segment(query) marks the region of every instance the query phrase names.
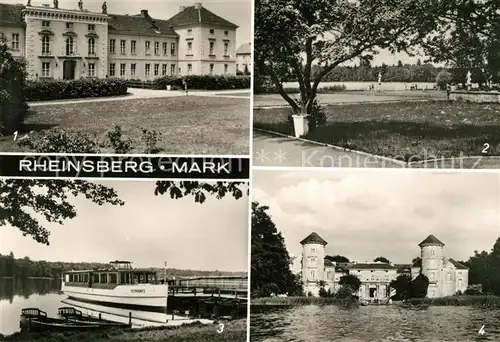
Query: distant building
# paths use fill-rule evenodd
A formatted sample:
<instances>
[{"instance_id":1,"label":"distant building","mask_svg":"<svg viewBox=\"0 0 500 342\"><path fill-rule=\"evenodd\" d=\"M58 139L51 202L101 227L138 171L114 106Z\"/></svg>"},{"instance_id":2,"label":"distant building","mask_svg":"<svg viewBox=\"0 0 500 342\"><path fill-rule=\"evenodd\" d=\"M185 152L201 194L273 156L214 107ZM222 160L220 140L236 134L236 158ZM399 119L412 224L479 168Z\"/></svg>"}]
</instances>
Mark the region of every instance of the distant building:
<instances>
[{"instance_id":1,"label":"distant building","mask_svg":"<svg viewBox=\"0 0 500 342\"><path fill-rule=\"evenodd\" d=\"M407 264L392 264L380 262L359 262L339 263L333 262L325 256L326 241L317 234L314 232L301 241L302 255L301 271L304 293L310 293L314 296L319 296L319 290L322 285L333 293L337 292L340 287L339 282L341 277L349 274L354 275L362 282L358 294L361 300L387 299L395 293L390 287L390 283L397 278L399 274L406 274L414 278L421 272L429 278L428 297L432 298L452 295L459 291L466 291L468 283L468 268L452 259L444 259L442 252L443 244L432 235L420 243L421 251L421 257L413 265Z\"/></svg>"},{"instance_id":2,"label":"distant building","mask_svg":"<svg viewBox=\"0 0 500 342\"><path fill-rule=\"evenodd\" d=\"M29 78L56 79L101 78L108 76L129 79L151 80L162 76L191 75L236 75L236 31L238 26L218 16L197 3L192 6L182 6L177 14L166 20L152 18L146 10L141 10L141 14L131 15L108 14L104 3L101 13L96 13L83 9L62 9L55 5L33 6L29 0L27 6L21 5L0 4L0 34L6 37L13 55L26 58Z\"/></svg>"},{"instance_id":3,"label":"distant building","mask_svg":"<svg viewBox=\"0 0 500 342\"><path fill-rule=\"evenodd\" d=\"M239 47L236 51L236 65L237 71L242 72L251 72L252 64L252 60L251 53L252 55L251 47L251 43L244 43L246 44L241 44Z\"/></svg>"}]
</instances>

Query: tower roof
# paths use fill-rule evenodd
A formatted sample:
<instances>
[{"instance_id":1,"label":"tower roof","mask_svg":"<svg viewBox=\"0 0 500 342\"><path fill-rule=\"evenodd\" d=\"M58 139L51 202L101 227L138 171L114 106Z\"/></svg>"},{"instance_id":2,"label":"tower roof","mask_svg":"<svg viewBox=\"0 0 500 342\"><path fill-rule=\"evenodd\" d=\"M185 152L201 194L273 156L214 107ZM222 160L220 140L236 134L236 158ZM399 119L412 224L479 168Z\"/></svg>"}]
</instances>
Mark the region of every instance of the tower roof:
<instances>
[{"instance_id":1,"label":"tower roof","mask_svg":"<svg viewBox=\"0 0 500 342\"><path fill-rule=\"evenodd\" d=\"M445 245L433 235L430 235L418 245L421 247L423 247L429 245L437 245L442 247Z\"/></svg>"},{"instance_id":2,"label":"tower roof","mask_svg":"<svg viewBox=\"0 0 500 342\"><path fill-rule=\"evenodd\" d=\"M323 239L315 232L313 232L300 242L302 244L300 245L313 244L320 244L324 246L326 246L328 243Z\"/></svg>"}]
</instances>

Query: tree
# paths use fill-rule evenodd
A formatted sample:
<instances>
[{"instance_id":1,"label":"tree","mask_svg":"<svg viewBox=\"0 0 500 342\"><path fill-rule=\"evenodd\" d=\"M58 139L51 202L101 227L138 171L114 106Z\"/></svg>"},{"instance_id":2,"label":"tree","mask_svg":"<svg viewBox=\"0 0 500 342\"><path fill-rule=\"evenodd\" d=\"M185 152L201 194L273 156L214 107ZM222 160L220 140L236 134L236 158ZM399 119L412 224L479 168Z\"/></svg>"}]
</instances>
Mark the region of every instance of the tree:
<instances>
[{"instance_id":1,"label":"tree","mask_svg":"<svg viewBox=\"0 0 500 342\"><path fill-rule=\"evenodd\" d=\"M397 67L402 68L403 66L403 64L401 60L398 60Z\"/></svg>"},{"instance_id":2,"label":"tree","mask_svg":"<svg viewBox=\"0 0 500 342\"><path fill-rule=\"evenodd\" d=\"M50 232L42 226L38 219L29 212L32 211L36 214L44 217L47 222L62 224L65 220L76 217L76 209L68 199L70 194L74 197L81 196L99 205L109 204L114 205L124 205L124 202L119 199L116 191L112 188L90 182L78 180L47 180L25 179L6 179L0 181L0 226L8 224L19 229L26 236L30 236L38 242L49 245ZM222 182L212 183L183 181L179 182L167 181L158 181L156 184L155 195L169 194L172 199L178 199L188 196L193 196L196 203L204 203L208 195L220 199L230 194L235 200L243 197L243 192L240 188L245 182Z\"/></svg>"},{"instance_id":3,"label":"tree","mask_svg":"<svg viewBox=\"0 0 500 342\"><path fill-rule=\"evenodd\" d=\"M360 0L356 1L342 0L336 1L314 0L307 1L287 0L257 0L255 4L255 40L254 57L256 65L262 73L268 75L279 93L292 108L294 113L305 115L313 114L313 109L319 84L328 73L341 64L356 59L364 59L377 53L378 49L405 50L419 39L422 26L433 26L432 7L434 0ZM285 92L282 83L289 79L295 79L299 84L300 98L295 100ZM312 74L312 65L318 65L319 72Z\"/></svg>"},{"instance_id":4,"label":"tree","mask_svg":"<svg viewBox=\"0 0 500 342\"><path fill-rule=\"evenodd\" d=\"M352 288L353 292L357 292L359 289L361 285L361 281L360 280L357 276L349 274L341 277L339 281L339 285L343 286L346 285Z\"/></svg>"},{"instance_id":5,"label":"tree","mask_svg":"<svg viewBox=\"0 0 500 342\"><path fill-rule=\"evenodd\" d=\"M398 300L405 299L411 296L411 277L405 274L400 274L395 280L391 281L390 286L392 288L397 292L393 298L393 299Z\"/></svg>"},{"instance_id":6,"label":"tree","mask_svg":"<svg viewBox=\"0 0 500 342\"><path fill-rule=\"evenodd\" d=\"M387 258L380 256L376 258L375 257L374 262L380 262L390 264L390 262Z\"/></svg>"},{"instance_id":7,"label":"tree","mask_svg":"<svg viewBox=\"0 0 500 342\"><path fill-rule=\"evenodd\" d=\"M429 279L423 274L419 274L411 283L411 297L414 298L424 298L427 296L427 292L429 284Z\"/></svg>"},{"instance_id":8,"label":"tree","mask_svg":"<svg viewBox=\"0 0 500 342\"><path fill-rule=\"evenodd\" d=\"M267 212L270 207L262 206L257 202L252 202L251 231L251 287L253 295L263 297L268 296L272 293L279 294L286 293L291 290L296 291L297 286L295 277L290 270L290 257L286 249L282 235L277 229L269 214Z\"/></svg>"},{"instance_id":9,"label":"tree","mask_svg":"<svg viewBox=\"0 0 500 342\"><path fill-rule=\"evenodd\" d=\"M326 259L332 262L341 263L348 263L350 262L348 258L344 256L338 255L334 255L336 256L325 256L325 260Z\"/></svg>"},{"instance_id":10,"label":"tree","mask_svg":"<svg viewBox=\"0 0 500 342\"><path fill-rule=\"evenodd\" d=\"M453 79L453 77L451 73L444 69L440 71L436 77L436 82L438 86L441 90L445 90L447 87L447 85L451 83Z\"/></svg>"}]
</instances>

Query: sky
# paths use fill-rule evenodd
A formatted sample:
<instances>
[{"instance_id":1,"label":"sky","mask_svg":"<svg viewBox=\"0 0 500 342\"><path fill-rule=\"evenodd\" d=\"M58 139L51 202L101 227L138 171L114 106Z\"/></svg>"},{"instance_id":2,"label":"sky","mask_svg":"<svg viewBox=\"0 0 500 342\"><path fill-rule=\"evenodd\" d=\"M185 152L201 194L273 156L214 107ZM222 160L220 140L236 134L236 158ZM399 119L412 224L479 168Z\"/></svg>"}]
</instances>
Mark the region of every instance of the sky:
<instances>
[{"instance_id":1,"label":"sky","mask_svg":"<svg viewBox=\"0 0 500 342\"><path fill-rule=\"evenodd\" d=\"M155 181L101 181L100 184L114 188L121 199L126 202L124 206L99 205L80 197L75 198L70 196L70 202L76 207L77 218L65 221L64 225L46 223L45 219L39 220L51 233L49 246L37 243L30 237L23 237L19 230L10 226L0 226L0 254L7 254L12 250L16 258L27 256L33 260L63 261L70 262L107 262L118 259L132 261L134 267L163 267L165 260L170 268L215 271L247 272L248 266L248 219L249 205L247 195L237 201L232 197L226 197L220 200L210 196L204 204L195 203L193 196L175 200L166 195L154 196Z\"/></svg>"},{"instance_id":2,"label":"sky","mask_svg":"<svg viewBox=\"0 0 500 342\"><path fill-rule=\"evenodd\" d=\"M500 174L483 172L438 172L394 170L338 170L322 171L253 171L252 200L270 207L269 212L278 230L282 232L289 253L296 257L302 255L300 241L314 231L327 241L326 255L343 255L354 261L370 261L379 256L384 256L394 263L411 263L412 259L420 255L419 243L432 233L445 244L444 253L446 257L465 261L477 250L490 251L500 234Z\"/></svg>"},{"instance_id":3,"label":"sky","mask_svg":"<svg viewBox=\"0 0 500 342\"><path fill-rule=\"evenodd\" d=\"M180 6L191 6L195 3L200 3L207 9L213 12L219 16L239 26L237 30L236 45L238 46L244 43L248 43L252 41L252 0L199 0L185 1L151 0L142 1L132 0L107 0L107 8L109 14L140 14L141 9L147 9L152 17L158 19L168 19L178 13ZM100 13L104 0L83 0L84 8L94 12ZM64 9L78 9L78 0L59 0L59 8ZM53 0L32 0L32 6L46 4L53 6ZM27 4L26 0L0 0L3 3L20 4L18 3Z\"/></svg>"}]
</instances>

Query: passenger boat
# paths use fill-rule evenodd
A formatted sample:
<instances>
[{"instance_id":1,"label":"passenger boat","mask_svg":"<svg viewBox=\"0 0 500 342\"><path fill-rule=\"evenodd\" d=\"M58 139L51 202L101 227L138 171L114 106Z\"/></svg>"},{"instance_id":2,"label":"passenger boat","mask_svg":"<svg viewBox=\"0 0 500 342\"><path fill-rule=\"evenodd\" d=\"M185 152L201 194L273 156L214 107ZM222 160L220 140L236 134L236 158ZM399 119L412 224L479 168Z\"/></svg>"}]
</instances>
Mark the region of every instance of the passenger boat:
<instances>
[{"instance_id":1,"label":"passenger boat","mask_svg":"<svg viewBox=\"0 0 500 342\"><path fill-rule=\"evenodd\" d=\"M71 299L98 305L134 310L166 313L168 293L168 285L157 280L156 272L148 270L134 269L129 261L117 261L109 262L110 267L106 269L96 270L70 271L64 274L62 284L62 292Z\"/></svg>"},{"instance_id":2,"label":"passenger boat","mask_svg":"<svg viewBox=\"0 0 500 342\"><path fill-rule=\"evenodd\" d=\"M69 317L57 318L48 317L47 313L37 308L27 308L22 310L20 321L20 325L21 331L33 332L56 331L72 331L93 330L110 328L115 327L130 327L130 324L119 323L82 316L78 318L76 314L73 319Z\"/></svg>"}]
</instances>

